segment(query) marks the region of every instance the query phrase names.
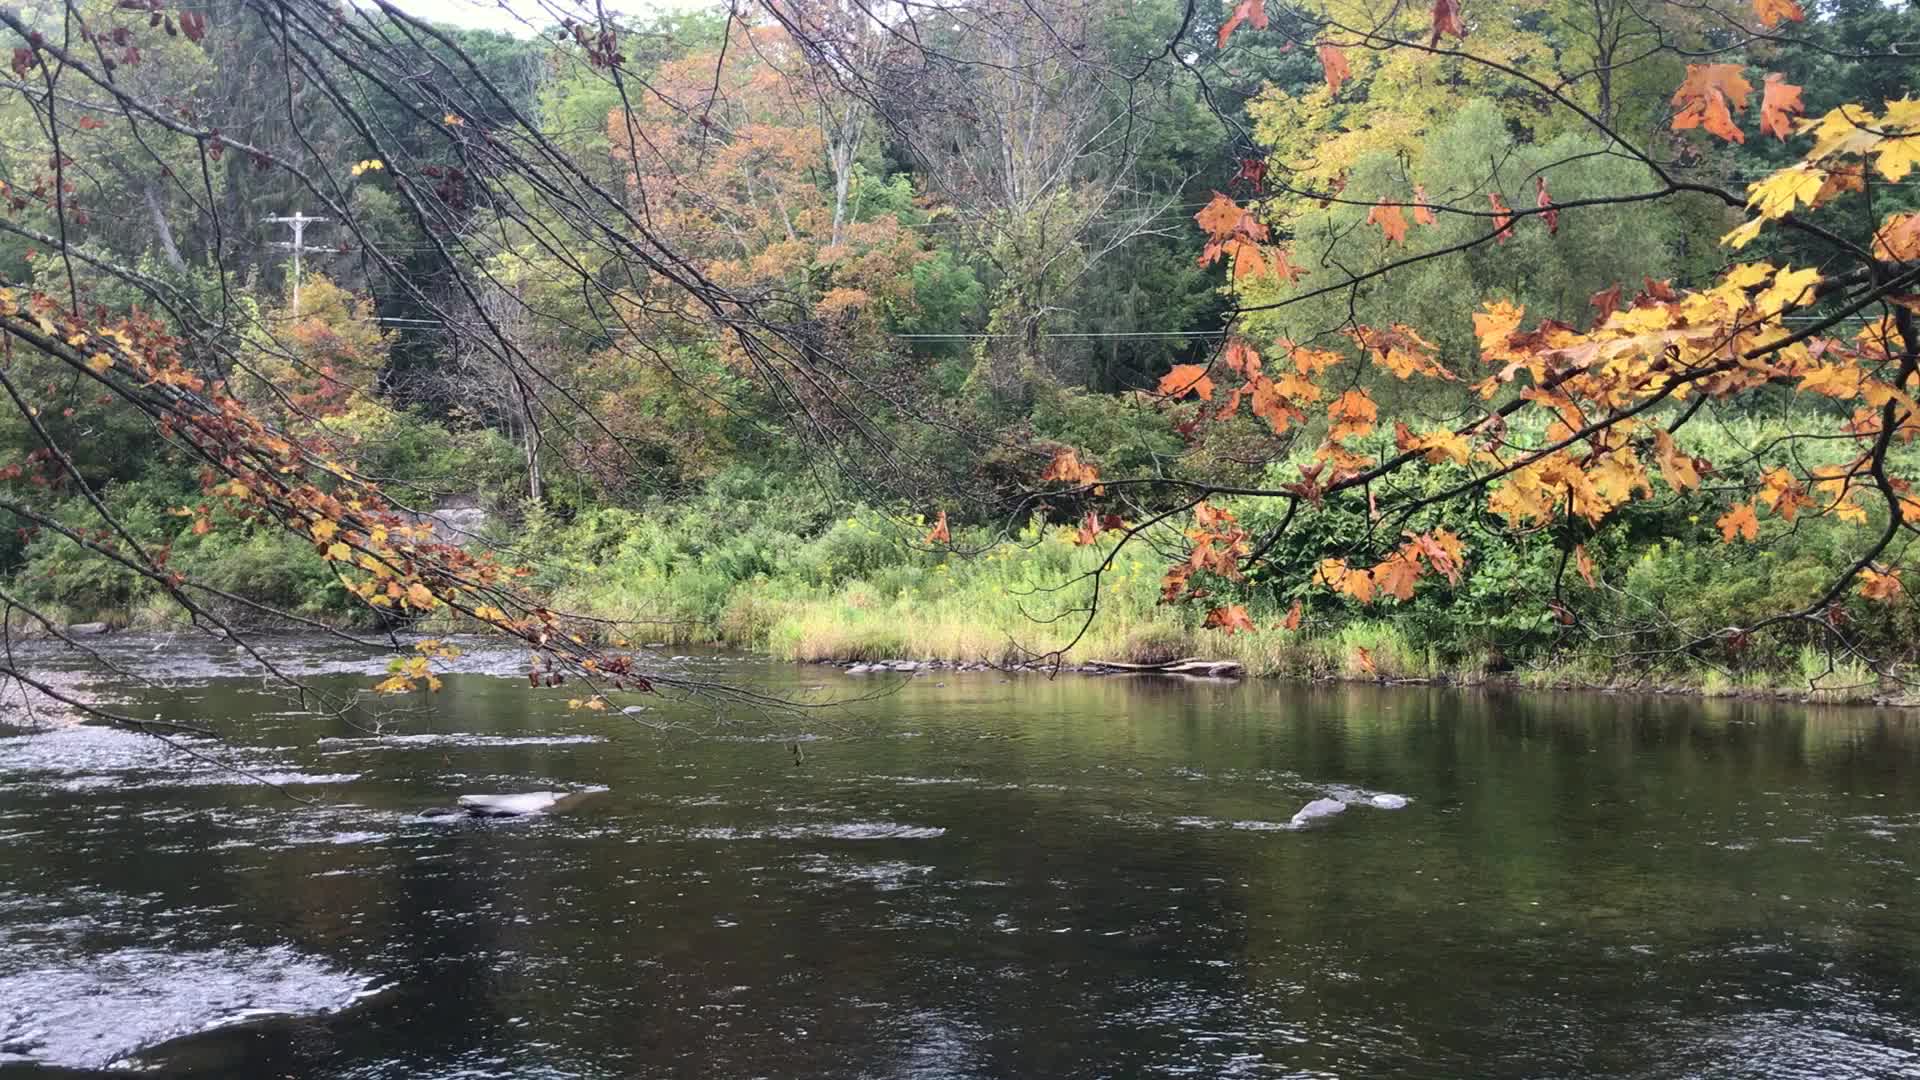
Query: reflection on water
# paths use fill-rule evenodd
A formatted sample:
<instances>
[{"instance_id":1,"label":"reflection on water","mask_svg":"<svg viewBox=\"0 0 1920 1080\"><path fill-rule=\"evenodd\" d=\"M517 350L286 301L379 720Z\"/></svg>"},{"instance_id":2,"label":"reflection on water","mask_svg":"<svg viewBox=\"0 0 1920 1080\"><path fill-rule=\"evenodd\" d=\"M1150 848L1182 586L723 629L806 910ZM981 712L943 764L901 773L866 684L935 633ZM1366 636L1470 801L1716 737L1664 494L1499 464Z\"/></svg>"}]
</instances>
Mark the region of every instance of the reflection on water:
<instances>
[{"instance_id":1,"label":"reflection on water","mask_svg":"<svg viewBox=\"0 0 1920 1080\"><path fill-rule=\"evenodd\" d=\"M654 704L646 725L565 710L565 694L473 672L381 735L297 714L227 657L166 650L168 674L192 676L129 707L218 728L241 765L279 778L300 803L121 733L85 728L0 740L0 1075L122 1060L181 1075L329 1077L1677 1076L1861 1078L1920 1075L1920 927L1904 910L1920 876L1920 739L1904 716L1730 703L956 674L902 680L897 693L815 713L757 717ZM464 793L583 789L609 787L564 816L490 821L421 817ZM704 658L699 670L789 694L812 686L865 695L874 685L814 669ZM380 667L304 642L285 657L344 690ZM1322 797L1348 810L1292 828L1294 812ZM116 644L136 664L145 645Z\"/></svg>"}]
</instances>

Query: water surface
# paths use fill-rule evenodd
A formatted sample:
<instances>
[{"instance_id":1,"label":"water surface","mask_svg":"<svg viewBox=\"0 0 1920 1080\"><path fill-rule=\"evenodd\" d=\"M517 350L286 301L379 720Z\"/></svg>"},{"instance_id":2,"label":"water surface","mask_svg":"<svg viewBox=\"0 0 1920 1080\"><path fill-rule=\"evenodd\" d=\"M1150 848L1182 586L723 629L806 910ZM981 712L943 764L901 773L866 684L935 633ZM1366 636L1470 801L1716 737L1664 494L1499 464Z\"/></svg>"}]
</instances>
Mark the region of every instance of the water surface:
<instances>
[{"instance_id":1,"label":"water surface","mask_svg":"<svg viewBox=\"0 0 1920 1080\"><path fill-rule=\"evenodd\" d=\"M714 656L680 662L709 676L812 699L894 693L797 715L658 703L636 718L566 710L567 689L531 690L509 656L478 656L380 734L298 712L221 648L127 640L112 649L171 684L134 693L127 710L217 727L238 762L282 787L267 789L137 737L88 727L0 741L0 1076L79 1075L119 1063L176 1075L254 1077L1887 1077L1920 1075L1920 932L1909 903L1920 880L1920 736L1901 714L1694 701L942 672L883 684L822 669ZM567 815L488 822L421 818L465 793L596 787L608 788ZM279 653L332 689L365 686L376 667L308 642ZM1288 823L1304 802L1329 796L1353 805L1304 829ZM1367 805L1375 793L1404 795L1402 810Z\"/></svg>"}]
</instances>

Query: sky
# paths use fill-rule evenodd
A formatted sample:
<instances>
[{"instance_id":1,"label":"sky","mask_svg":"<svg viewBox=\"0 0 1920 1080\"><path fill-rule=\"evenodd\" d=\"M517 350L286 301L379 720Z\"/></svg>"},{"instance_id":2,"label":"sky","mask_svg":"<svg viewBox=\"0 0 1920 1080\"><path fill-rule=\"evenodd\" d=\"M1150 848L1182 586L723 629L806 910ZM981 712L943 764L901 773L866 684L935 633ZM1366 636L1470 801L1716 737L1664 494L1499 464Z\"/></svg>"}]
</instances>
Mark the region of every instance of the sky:
<instances>
[{"instance_id":1,"label":"sky","mask_svg":"<svg viewBox=\"0 0 1920 1080\"><path fill-rule=\"evenodd\" d=\"M552 10L591 12L596 8L594 0L498 0L392 0L395 6L420 18L463 27L495 30L523 37L533 32L528 23L538 28L555 22ZM716 0L600 0L609 12L632 13L684 10L716 5Z\"/></svg>"}]
</instances>

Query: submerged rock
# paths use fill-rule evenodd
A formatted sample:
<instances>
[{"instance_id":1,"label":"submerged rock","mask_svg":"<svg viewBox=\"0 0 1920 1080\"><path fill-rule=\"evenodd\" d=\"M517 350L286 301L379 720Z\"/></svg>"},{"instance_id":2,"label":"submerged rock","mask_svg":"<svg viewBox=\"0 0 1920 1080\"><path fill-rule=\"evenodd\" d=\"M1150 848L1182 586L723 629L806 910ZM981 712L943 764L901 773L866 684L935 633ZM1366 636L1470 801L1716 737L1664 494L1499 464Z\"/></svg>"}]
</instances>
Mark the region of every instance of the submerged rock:
<instances>
[{"instance_id":1,"label":"submerged rock","mask_svg":"<svg viewBox=\"0 0 1920 1080\"><path fill-rule=\"evenodd\" d=\"M110 628L106 622L87 622L68 625L65 629L65 633L70 636L92 636L106 634Z\"/></svg>"},{"instance_id":2,"label":"submerged rock","mask_svg":"<svg viewBox=\"0 0 1920 1080\"><path fill-rule=\"evenodd\" d=\"M1321 798L1309 802L1293 815L1290 824L1296 828L1302 827L1316 819L1333 816L1345 811L1346 804L1335 799Z\"/></svg>"}]
</instances>

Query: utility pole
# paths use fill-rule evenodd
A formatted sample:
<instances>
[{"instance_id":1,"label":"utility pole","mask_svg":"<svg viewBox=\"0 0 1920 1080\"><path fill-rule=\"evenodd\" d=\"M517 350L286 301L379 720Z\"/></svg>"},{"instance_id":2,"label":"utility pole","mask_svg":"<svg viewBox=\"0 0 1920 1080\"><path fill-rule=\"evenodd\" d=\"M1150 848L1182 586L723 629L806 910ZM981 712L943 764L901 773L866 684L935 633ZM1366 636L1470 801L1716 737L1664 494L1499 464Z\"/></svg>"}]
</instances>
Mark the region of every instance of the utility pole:
<instances>
[{"instance_id":1,"label":"utility pole","mask_svg":"<svg viewBox=\"0 0 1920 1080\"><path fill-rule=\"evenodd\" d=\"M291 251L293 256L292 275L292 304L296 318L300 311L301 258L304 248L303 243L304 229L307 224L326 223L330 220L324 217L310 217L297 210L290 216L267 217L262 220L268 224L286 224L292 227L292 242L273 242L272 246Z\"/></svg>"}]
</instances>

